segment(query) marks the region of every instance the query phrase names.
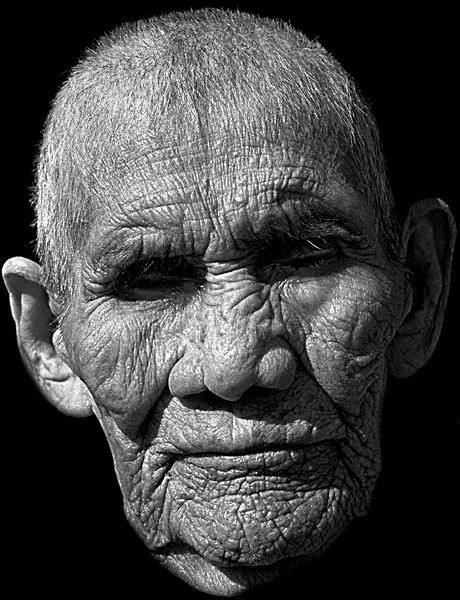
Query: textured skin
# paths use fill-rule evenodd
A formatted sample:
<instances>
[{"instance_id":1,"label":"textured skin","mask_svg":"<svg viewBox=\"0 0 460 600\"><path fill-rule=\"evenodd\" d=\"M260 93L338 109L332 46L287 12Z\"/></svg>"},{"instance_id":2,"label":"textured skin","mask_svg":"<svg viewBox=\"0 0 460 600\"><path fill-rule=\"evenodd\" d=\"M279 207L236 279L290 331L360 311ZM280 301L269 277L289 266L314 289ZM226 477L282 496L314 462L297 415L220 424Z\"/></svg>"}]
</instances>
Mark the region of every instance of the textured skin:
<instances>
[{"instance_id":1,"label":"textured skin","mask_svg":"<svg viewBox=\"0 0 460 600\"><path fill-rule=\"evenodd\" d=\"M198 142L178 150L177 169L168 157L130 156L131 176L111 180L109 194L101 188L92 190L103 199L84 251L76 255L75 295L61 327L62 341L69 363L93 394L95 412L109 441L128 519L158 561L200 590L220 595L235 595L325 550L353 517L365 514L380 467L379 422L386 377L386 355L392 339L405 314L404 273L387 256L375 235L375 214L371 204L332 178L320 187L310 177L316 166L283 142L262 143L226 154L211 148L210 162ZM326 209L354 230L354 242L338 231L324 237L340 247L319 263L310 259L319 249L296 238L288 254L276 239L269 244L261 229L271 221L292 224ZM166 248L170 256L186 255L190 271L148 275L150 283L115 285L122 265L129 265L139 257L157 255Z\"/></svg>"}]
</instances>

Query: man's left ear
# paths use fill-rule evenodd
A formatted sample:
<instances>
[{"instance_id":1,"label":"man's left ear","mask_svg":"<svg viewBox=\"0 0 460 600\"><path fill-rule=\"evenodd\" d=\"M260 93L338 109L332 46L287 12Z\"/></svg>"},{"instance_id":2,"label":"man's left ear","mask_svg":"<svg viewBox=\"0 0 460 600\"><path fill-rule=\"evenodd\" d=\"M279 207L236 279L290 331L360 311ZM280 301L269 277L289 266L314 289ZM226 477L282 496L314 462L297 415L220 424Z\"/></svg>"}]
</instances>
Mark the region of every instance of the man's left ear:
<instances>
[{"instance_id":1,"label":"man's left ear","mask_svg":"<svg viewBox=\"0 0 460 600\"><path fill-rule=\"evenodd\" d=\"M12 314L15 322L18 346L24 363L29 373L39 389L48 401L61 411L71 416L82 417L92 414L90 393L85 385L75 374L56 348L53 339L51 325L53 318L46 291L41 282L41 267L36 263L23 257L15 257L8 260L3 266L2 275L9 294Z\"/></svg>"},{"instance_id":2,"label":"man's left ear","mask_svg":"<svg viewBox=\"0 0 460 600\"><path fill-rule=\"evenodd\" d=\"M447 205L439 199L424 199L413 205L410 209L402 231L402 258L409 272L411 307L396 334L390 348L389 363L390 373L397 377L408 377L420 369L428 360L434 351L440 334L447 302L450 280L450 274L456 231L455 221Z\"/></svg>"}]
</instances>

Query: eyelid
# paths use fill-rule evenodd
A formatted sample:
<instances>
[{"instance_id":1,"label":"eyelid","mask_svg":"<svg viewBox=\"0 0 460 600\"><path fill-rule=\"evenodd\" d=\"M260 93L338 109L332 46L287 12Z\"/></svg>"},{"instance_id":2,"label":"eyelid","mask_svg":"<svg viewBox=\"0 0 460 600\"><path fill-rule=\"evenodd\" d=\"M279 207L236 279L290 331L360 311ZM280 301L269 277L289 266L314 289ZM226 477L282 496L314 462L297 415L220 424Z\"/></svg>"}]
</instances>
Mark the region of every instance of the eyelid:
<instances>
[{"instance_id":1,"label":"eyelid","mask_svg":"<svg viewBox=\"0 0 460 600\"><path fill-rule=\"evenodd\" d=\"M119 289L127 287L134 287L143 280L154 282L181 280L194 274L192 265L183 257L160 258L155 257L148 259L138 261L121 270L115 279L114 288Z\"/></svg>"},{"instance_id":2,"label":"eyelid","mask_svg":"<svg viewBox=\"0 0 460 600\"><path fill-rule=\"evenodd\" d=\"M340 246L336 243L332 242L328 242L326 247L319 247L315 242L311 241L297 247L287 248L280 257L275 261L281 264L291 264L297 261L302 261L302 260L313 263L316 261L321 261L331 259L338 256L340 253Z\"/></svg>"},{"instance_id":3,"label":"eyelid","mask_svg":"<svg viewBox=\"0 0 460 600\"><path fill-rule=\"evenodd\" d=\"M306 239L307 247L313 248L315 250L321 251L325 251L331 248L335 248L337 245L337 239L330 236L313 236ZM317 244L323 244L323 243L327 245L327 249Z\"/></svg>"}]
</instances>

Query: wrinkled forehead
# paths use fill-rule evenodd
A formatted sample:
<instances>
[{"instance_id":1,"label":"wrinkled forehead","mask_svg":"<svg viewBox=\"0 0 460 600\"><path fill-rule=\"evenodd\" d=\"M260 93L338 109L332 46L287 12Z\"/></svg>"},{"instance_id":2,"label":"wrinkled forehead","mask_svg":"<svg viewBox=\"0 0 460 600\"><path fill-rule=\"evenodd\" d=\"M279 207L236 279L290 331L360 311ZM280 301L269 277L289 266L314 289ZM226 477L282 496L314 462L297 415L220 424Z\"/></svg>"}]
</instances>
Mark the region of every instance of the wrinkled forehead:
<instances>
[{"instance_id":1,"label":"wrinkled forehead","mask_svg":"<svg viewBox=\"0 0 460 600\"><path fill-rule=\"evenodd\" d=\"M91 231L92 247L107 248L112 242L115 246L125 240L128 245L136 242L148 245L148 241L174 252L204 254L208 248L215 258L222 258L231 245L258 235L271 220L292 222L299 218L317 219L319 215L340 224L346 222L349 230L358 233L371 228L375 218L373 207L347 185L334 176L333 170L304 147L287 138L274 140L262 136L246 138L225 135L211 139L193 139L167 145L139 144L113 162L111 179L108 172L99 192L100 204Z\"/></svg>"},{"instance_id":2,"label":"wrinkled forehead","mask_svg":"<svg viewBox=\"0 0 460 600\"><path fill-rule=\"evenodd\" d=\"M341 157L347 144L346 126L330 106L334 98L323 99L320 110L313 109L288 76L282 76L275 70L280 89L265 90L263 86L223 83L218 85L200 81L184 83L177 73L168 80L163 90L150 76L134 89L127 76L123 77L115 70L122 82L117 85L98 79L98 106L87 129L86 122L74 147L78 149L84 172L93 174L95 185L134 187L146 178L164 179L177 175L192 177L195 182L205 181L223 182L256 170L269 169L278 162L285 166L290 162L294 165L307 164L317 180L326 179L342 170Z\"/></svg>"},{"instance_id":3,"label":"wrinkled forehead","mask_svg":"<svg viewBox=\"0 0 460 600\"><path fill-rule=\"evenodd\" d=\"M306 190L320 190L339 182L340 177L329 164L310 149L288 138L279 137L275 140L262 134L245 136L214 133L210 136L168 137L167 143L151 142L147 137L140 143L119 149L117 155L112 155L112 168L103 174L105 185L113 186L110 196L103 198L103 204L111 208L115 205L135 201L160 206L166 204L177 205L181 199L197 197L212 207L222 210L230 210L245 201L245 197L256 195L260 191L270 192L270 188L283 189L295 181Z\"/></svg>"},{"instance_id":4,"label":"wrinkled forehead","mask_svg":"<svg viewBox=\"0 0 460 600\"><path fill-rule=\"evenodd\" d=\"M129 78L116 71L116 82L98 79L97 87L100 98L90 131L82 132L78 148L88 148L89 152L82 156L86 175L90 174L90 193L97 201L99 220L121 218L124 213L135 221L142 212L142 219L157 221L159 213L167 213L173 219L226 219L228 214L244 213L253 220L259 220L263 204L264 212L275 206L271 202L285 187L294 194L294 188L321 197L329 195L331 189L347 188L343 203L350 194L343 177L344 161L349 166L350 135L347 118L336 107L334 94L330 89L321 91L302 81L296 61L290 60L288 74L274 64L270 66L274 81L258 83L253 77L249 80L240 73L235 74L236 83L225 79L226 67L214 72L219 85L206 72L190 78L184 64L171 72L162 84L152 74L139 80L134 88Z\"/></svg>"}]
</instances>

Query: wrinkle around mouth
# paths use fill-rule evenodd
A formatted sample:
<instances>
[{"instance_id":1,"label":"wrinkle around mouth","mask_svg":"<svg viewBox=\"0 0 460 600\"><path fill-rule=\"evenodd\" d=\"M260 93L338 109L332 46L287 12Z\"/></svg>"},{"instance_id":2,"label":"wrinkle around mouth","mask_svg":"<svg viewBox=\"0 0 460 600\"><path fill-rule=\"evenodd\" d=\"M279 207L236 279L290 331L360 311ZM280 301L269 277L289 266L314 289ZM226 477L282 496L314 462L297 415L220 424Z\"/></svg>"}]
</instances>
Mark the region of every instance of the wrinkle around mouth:
<instances>
[{"instance_id":1,"label":"wrinkle around mouth","mask_svg":"<svg viewBox=\"0 0 460 600\"><path fill-rule=\"evenodd\" d=\"M314 444L306 445L298 445L270 446L263 450L257 449L249 450L236 453L200 453L187 455L179 460L189 465L203 469L210 473L211 471L230 472L234 478L241 474L245 476L250 472L253 476L258 474L263 475L274 475L279 474L286 476L290 472L297 472L315 464L319 460L337 455L333 441L323 441Z\"/></svg>"},{"instance_id":2,"label":"wrinkle around mouth","mask_svg":"<svg viewBox=\"0 0 460 600\"><path fill-rule=\"evenodd\" d=\"M144 422L138 441L145 450L172 455L207 453L236 454L268 449L273 446L284 446L309 445L328 440L338 441L347 438L347 423L318 387L310 388L302 377L288 392L268 391L256 389L240 401L230 403L208 393L199 394L184 398L165 393L159 398Z\"/></svg>"},{"instance_id":3,"label":"wrinkle around mouth","mask_svg":"<svg viewBox=\"0 0 460 600\"><path fill-rule=\"evenodd\" d=\"M162 454L177 456L223 456L246 456L282 450L286 451L307 450L328 442L338 442L346 439L346 429L338 418L329 427L325 426L317 428L309 424L298 428L293 432L284 426L266 428L259 426L256 431L243 429L239 435L235 435L232 427L232 435L207 435L206 426L201 429L201 435L193 435L169 436L165 439L160 437L153 440L149 449Z\"/></svg>"},{"instance_id":4,"label":"wrinkle around mouth","mask_svg":"<svg viewBox=\"0 0 460 600\"><path fill-rule=\"evenodd\" d=\"M186 455L199 458L212 457L235 457L242 456L261 455L285 451L295 452L301 450L305 450L309 448L323 444L330 440L319 440L303 444L293 444L287 443L271 444L265 445L263 444L251 446L237 450L219 451L212 451L194 452Z\"/></svg>"}]
</instances>

